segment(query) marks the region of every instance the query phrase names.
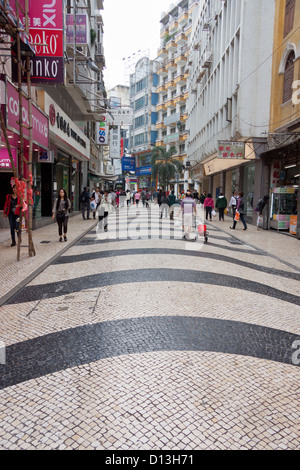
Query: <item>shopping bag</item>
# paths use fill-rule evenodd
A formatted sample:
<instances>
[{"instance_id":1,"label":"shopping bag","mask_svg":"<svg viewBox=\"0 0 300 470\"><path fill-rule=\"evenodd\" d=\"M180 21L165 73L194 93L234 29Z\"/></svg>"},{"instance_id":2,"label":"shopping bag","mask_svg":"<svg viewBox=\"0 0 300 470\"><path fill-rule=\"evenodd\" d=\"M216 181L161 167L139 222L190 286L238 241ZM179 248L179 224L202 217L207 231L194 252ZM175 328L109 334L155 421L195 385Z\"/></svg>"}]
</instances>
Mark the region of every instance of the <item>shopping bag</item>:
<instances>
[{"instance_id":1,"label":"shopping bag","mask_svg":"<svg viewBox=\"0 0 300 470\"><path fill-rule=\"evenodd\" d=\"M235 221L239 221L240 219L240 215L238 211L236 211L235 218L234 219Z\"/></svg>"},{"instance_id":2,"label":"shopping bag","mask_svg":"<svg viewBox=\"0 0 300 470\"><path fill-rule=\"evenodd\" d=\"M262 228L263 224L263 216L259 215L261 216L258 216L257 221L257 226L258 228Z\"/></svg>"},{"instance_id":3,"label":"shopping bag","mask_svg":"<svg viewBox=\"0 0 300 470\"><path fill-rule=\"evenodd\" d=\"M212 216L215 217L216 217L216 213L215 210L212 210Z\"/></svg>"}]
</instances>

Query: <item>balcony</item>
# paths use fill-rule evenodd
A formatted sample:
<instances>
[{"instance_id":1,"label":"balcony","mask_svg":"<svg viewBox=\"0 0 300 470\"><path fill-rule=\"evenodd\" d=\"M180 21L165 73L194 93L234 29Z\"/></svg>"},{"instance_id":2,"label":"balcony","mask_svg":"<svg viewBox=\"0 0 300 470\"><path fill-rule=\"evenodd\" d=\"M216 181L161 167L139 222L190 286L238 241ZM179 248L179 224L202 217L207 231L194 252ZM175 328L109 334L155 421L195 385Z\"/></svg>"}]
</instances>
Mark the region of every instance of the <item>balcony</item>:
<instances>
[{"instance_id":1,"label":"balcony","mask_svg":"<svg viewBox=\"0 0 300 470\"><path fill-rule=\"evenodd\" d=\"M164 122L165 126L167 126L177 124L177 123L180 119L180 113L175 113L169 116L165 117Z\"/></svg>"},{"instance_id":2,"label":"balcony","mask_svg":"<svg viewBox=\"0 0 300 470\"><path fill-rule=\"evenodd\" d=\"M165 35L169 34L169 28L167 27L162 29L161 28L160 35L160 36L162 40L165 36Z\"/></svg>"},{"instance_id":3,"label":"balcony","mask_svg":"<svg viewBox=\"0 0 300 470\"><path fill-rule=\"evenodd\" d=\"M204 53L203 60L203 67L208 68L209 68L212 63L212 51L208 50L207 49Z\"/></svg>"},{"instance_id":4,"label":"balcony","mask_svg":"<svg viewBox=\"0 0 300 470\"><path fill-rule=\"evenodd\" d=\"M176 34L175 39L175 43L178 45L184 45L187 41L187 37L183 32L179 32L181 33Z\"/></svg>"},{"instance_id":5,"label":"balcony","mask_svg":"<svg viewBox=\"0 0 300 470\"><path fill-rule=\"evenodd\" d=\"M178 27L178 23L177 19L174 19L174 20L170 22L169 27L169 33L172 34L177 31Z\"/></svg>"},{"instance_id":6,"label":"balcony","mask_svg":"<svg viewBox=\"0 0 300 470\"><path fill-rule=\"evenodd\" d=\"M166 50L169 52L175 52L177 50L177 46L176 42L173 39L169 40L166 44Z\"/></svg>"},{"instance_id":7,"label":"balcony","mask_svg":"<svg viewBox=\"0 0 300 470\"><path fill-rule=\"evenodd\" d=\"M158 51L158 57L165 58L168 56L168 52L165 47L161 47Z\"/></svg>"},{"instance_id":8,"label":"balcony","mask_svg":"<svg viewBox=\"0 0 300 470\"><path fill-rule=\"evenodd\" d=\"M157 112L160 111L168 109L166 107L166 105L163 101L163 103L159 103L156 107L156 110Z\"/></svg>"},{"instance_id":9,"label":"balcony","mask_svg":"<svg viewBox=\"0 0 300 470\"><path fill-rule=\"evenodd\" d=\"M186 112L181 115L181 119L179 119L185 122L188 118L188 112Z\"/></svg>"},{"instance_id":10,"label":"balcony","mask_svg":"<svg viewBox=\"0 0 300 470\"><path fill-rule=\"evenodd\" d=\"M198 1L195 1L189 8L188 12L189 14L189 16L198 5Z\"/></svg>"},{"instance_id":11,"label":"balcony","mask_svg":"<svg viewBox=\"0 0 300 470\"><path fill-rule=\"evenodd\" d=\"M165 85L167 90L171 90L172 91L176 89L176 85L174 81L175 80L170 80L166 82Z\"/></svg>"},{"instance_id":12,"label":"balcony","mask_svg":"<svg viewBox=\"0 0 300 470\"><path fill-rule=\"evenodd\" d=\"M192 23L188 25L184 30L184 32L187 37L191 35L192 31Z\"/></svg>"},{"instance_id":13,"label":"balcony","mask_svg":"<svg viewBox=\"0 0 300 470\"><path fill-rule=\"evenodd\" d=\"M174 81L176 85L182 85L186 84L187 79L186 79L185 75L181 74L176 76L175 75Z\"/></svg>"},{"instance_id":14,"label":"balcony","mask_svg":"<svg viewBox=\"0 0 300 470\"><path fill-rule=\"evenodd\" d=\"M176 71L177 69L177 65L176 65L174 60L169 60L166 64L166 69L169 71Z\"/></svg>"},{"instance_id":15,"label":"balcony","mask_svg":"<svg viewBox=\"0 0 300 470\"><path fill-rule=\"evenodd\" d=\"M166 105L167 109L172 109L176 108L176 103L175 103L173 98L170 99L169 98L166 102Z\"/></svg>"},{"instance_id":16,"label":"balcony","mask_svg":"<svg viewBox=\"0 0 300 470\"><path fill-rule=\"evenodd\" d=\"M181 26L185 25L187 22L189 17L188 12L184 12L179 16L178 20L178 24Z\"/></svg>"},{"instance_id":17,"label":"balcony","mask_svg":"<svg viewBox=\"0 0 300 470\"><path fill-rule=\"evenodd\" d=\"M173 143L175 143L179 141L179 133L177 132L170 134L164 137L164 143L167 145Z\"/></svg>"},{"instance_id":18,"label":"balcony","mask_svg":"<svg viewBox=\"0 0 300 470\"><path fill-rule=\"evenodd\" d=\"M184 104L186 100L183 94L178 94L180 95L176 95L174 98L174 103L177 104Z\"/></svg>"},{"instance_id":19,"label":"balcony","mask_svg":"<svg viewBox=\"0 0 300 470\"><path fill-rule=\"evenodd\" d=\"M179 55L176 55L174 60L175 64L181 66L185 65L186 61L187 63L187 58L186 56L182 54L177 54Z\"/></svg>"},{"instance_id":20,"label":"balcony","mask_svg":"<svg viewBox=\"0 0 300 470\"><path fill-rule=\"evenodd\" d=\"M157 146L164 147L165 145L165 144L164 140L160 139L156 140L156 141L155 145Z\"/></svg>"},{"instance_id":21,"label":"balcony","mask_svg":"<svg viewBox=\"0 0 300 470\"><path fill-rule=\"evenodd\" d=\"M157 88L157 93L166 93L167 89L166 91L166 87L165 84L161 84L163 85L159 85Z\"/></svg>"},{"instance_id":22,"label":"balcony","mask_svg":"<svg viewBox=\"0 0 300 470\"><path fill-rule=\"evenodd\" d=\"M160 121L156 123L156 129L165 129L166 127L165 123L163 122L165 121Z\"/></svg>"},{"instance_id":23,"label":"balcony","mask_svg":"<svg viewBox=\"0 0 300 470\"><path fill-rule=\"evenodd\" d=\"M167 76L168 74L168 72L165 66L163 65L159 67L157 72L158 74L159 75L163 77Z\"/></svg>"},{"instance_id":24,"label":"balcony","mask_svg":"<svg viewBox=\"0 0 300 470\"><path fill-rule=\"evenodd\" d=\"M181 135L180 135L179 139L182 143L182 141L186 141L188 138L188 132L185 132Z\"/></svg>"},{"instance_id":25,"label":"balcony","mask_svg":"<svg viewBox=\"0 0 300 470\"><path fill-rule=\"evenodd\" d=\"M189 91L185 91L184 93L184 97L186 101L187 100L189 96Z\"/></svg>"}]
</instances>

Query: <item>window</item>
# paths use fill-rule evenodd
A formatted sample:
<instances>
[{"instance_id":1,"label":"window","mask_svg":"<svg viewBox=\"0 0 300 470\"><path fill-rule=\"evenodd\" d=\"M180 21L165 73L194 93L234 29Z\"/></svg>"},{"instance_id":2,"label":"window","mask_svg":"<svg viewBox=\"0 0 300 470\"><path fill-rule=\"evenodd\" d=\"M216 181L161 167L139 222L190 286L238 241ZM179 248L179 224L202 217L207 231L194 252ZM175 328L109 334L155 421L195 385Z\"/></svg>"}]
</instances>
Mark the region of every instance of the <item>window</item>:
<instances>
[{"instance_id":1,"label":"window","mask_svg":"<svg viewBox=\"0 0 300 470\"><path fill-rule=\"evenodd\" d=\"M294 21L295 5L295 0L286 0L285 14L284 33L284 38L293 28Z\"/></svg>"},{"instance_id":2,"label":"window","mask_svg":"<svg viewBox=\"0 0 300 470\"><path fill-rule=\"evenodd\" d=\"M293 50L288 56L285 67L284 75L283 94L283 103L287 102L288 101L292 98L293 89L292 88L294 76L294 66L295 54Z\"/></svg>"}]
</instances>

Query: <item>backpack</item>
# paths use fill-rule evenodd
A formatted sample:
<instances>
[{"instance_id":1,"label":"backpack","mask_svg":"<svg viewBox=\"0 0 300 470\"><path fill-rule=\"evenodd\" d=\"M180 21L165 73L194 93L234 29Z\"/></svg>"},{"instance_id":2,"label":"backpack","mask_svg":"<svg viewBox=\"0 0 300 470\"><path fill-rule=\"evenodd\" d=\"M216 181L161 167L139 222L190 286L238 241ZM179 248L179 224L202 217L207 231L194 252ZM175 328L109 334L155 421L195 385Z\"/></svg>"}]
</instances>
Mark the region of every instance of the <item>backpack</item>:
<instances>
[{"instance_id":1,"label":"backpack","mask_svg":"<svg viewBox=\"0 0 300 470\"><path fill-rule=\"evenodd\" d=\"M263 207L263 199L260 199L258 202L258 203L255 209L256 212L261 212L263 208L262 205Z\"/></svg>"}]
</instances>

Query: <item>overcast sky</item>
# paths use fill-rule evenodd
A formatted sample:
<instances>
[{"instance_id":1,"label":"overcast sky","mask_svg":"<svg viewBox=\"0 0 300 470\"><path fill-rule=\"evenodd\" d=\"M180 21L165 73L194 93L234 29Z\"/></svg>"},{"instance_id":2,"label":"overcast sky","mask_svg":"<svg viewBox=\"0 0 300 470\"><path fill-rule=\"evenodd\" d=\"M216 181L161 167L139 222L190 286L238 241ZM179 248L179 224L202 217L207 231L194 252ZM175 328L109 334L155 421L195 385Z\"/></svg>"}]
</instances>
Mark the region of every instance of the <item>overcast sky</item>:
<instances>
[{"instance_id":1,"label":"overcast sky","mask_svg":"<svg viewBox=\"0 0 300 470\"><path fill-rule=\"evenodd\" d=\"M104 50L106 66L104 70L104 81L107 90L119 84L124 84L129 70L128 66L132 66L140 57L141 52L149 53L150 59L157 58L157 51L160 46L160 21L162 12L167 12L172 3L176 4L177 0L152 0L148 1L142 0L104 0L104 9L102 13L104 24Z\"/></svg>"}]
</instances>

